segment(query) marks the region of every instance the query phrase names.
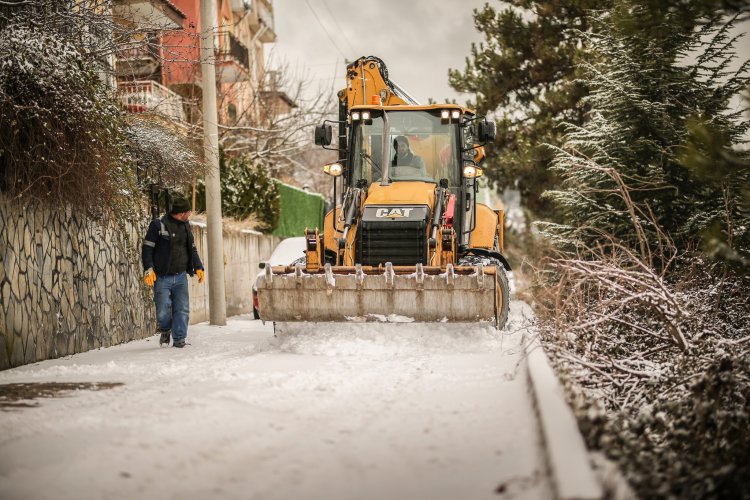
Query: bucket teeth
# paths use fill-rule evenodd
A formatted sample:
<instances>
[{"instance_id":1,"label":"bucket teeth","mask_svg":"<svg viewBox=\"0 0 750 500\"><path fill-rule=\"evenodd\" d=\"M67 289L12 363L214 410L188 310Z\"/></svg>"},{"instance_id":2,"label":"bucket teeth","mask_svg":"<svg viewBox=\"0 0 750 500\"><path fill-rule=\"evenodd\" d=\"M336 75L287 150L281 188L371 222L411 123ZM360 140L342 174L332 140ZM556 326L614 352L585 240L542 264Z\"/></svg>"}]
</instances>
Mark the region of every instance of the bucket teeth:
<instances>
[{"instance_id":1,"label":"bucket teeth","mask_svg":"<svg viewBox=\"0 0 750 500\"><path fill-rule=\"evenodd\" d=\"M273 274L272 267L271 269L270 263L266 263L265 268L265 282L266 288L270 289L272 288Z\"/></svg>"},{"instance_id":2,"label":"bucket teeth","mask_svg":"<svg viewBox=\"0 0 750 500\"><path fill-rule=\"evenodd\" d=\"M297 288L300 288L302 284L303 274L303 265L301 264L295 264L294 273Z\"/></svg>"},{"instance_id":3,"label":"bucket teeth","mask_svg":"<svg viewBox=\"0 0 750 500\"><path fill-rule=\"evenodd\" d=\"M448 263L446 267L446 274L445 272L446 281L448 288L453 288L455 284L455 275L454 268L452 263Z\"/></svg>"},{"instance_id":4,"label":"bucket teeth","mask_svg":"<svg viewBox=\"0 0 750 500\"><path fill-rule=\"evenodd\" d=\"M364 272L363 272L361 264L356 264L355 267L355 280L357 289L360 290L362 289L364 281Z\"/></svg>"},{"instance_id":5,"label":"bucket teeth","mask_svg":"<svg viewBox=\"0 0 750 500\"><path fill-rule=\"evenodd\" d=\"M421 291L424 290L424 279L425 275L422 263L416 263L416 271L415 275L416 281L416 289Z\"/></svg>"},{"instance_id":6,"label":"bucket teeth","mask_svg":"<svg viewBox=\"0 0 750 500\"><path fill-rule=\"evenodd\" d=\"M477 284L480 288L483 287L484 283L484 267L481 263L476 266L477 280Z\"/></svg>"},{"instance_id":7,"label":"bucket teeth","mask_svg":"<svg viewBox=\"0 0 750 500\"><path fill-rule=\"evenodd\" d=\"M324 267L326 282L326 290L328 295L332 294L335 287L335 279L333 276L332 269L330 263L326 263Z\"/></svg>"},{"instance_id":8,"label":"bucket teeth","mask_svg":"<svg viewBox=\"0 0 750 500\"><path fill-rule=\"evenodd\" d=\"M386 284L388 288L393 288L395 284L395 273L391 262L387 262L385 266L385 273Z\"/></svg>"}]
</instances>

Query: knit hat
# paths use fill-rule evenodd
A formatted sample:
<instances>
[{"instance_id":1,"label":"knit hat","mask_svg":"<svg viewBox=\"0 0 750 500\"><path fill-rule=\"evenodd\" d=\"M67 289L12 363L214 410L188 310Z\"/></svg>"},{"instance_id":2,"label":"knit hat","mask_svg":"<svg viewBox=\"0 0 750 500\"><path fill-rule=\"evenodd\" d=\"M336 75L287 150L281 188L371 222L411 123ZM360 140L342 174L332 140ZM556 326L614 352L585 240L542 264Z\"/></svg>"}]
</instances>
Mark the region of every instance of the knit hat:
<instances>
[{"instance_id":1,"label":"knit hat","mask_svg":"<svg viewBox=\"0 0 750 500\"><path fill-rule=\"evenodd\" d=\"M410 145L408 140L405 136L401 135L402 136L397 136L394 140L394 147L396 147L397 148L399 144L405 144L408 148Z\"/></svg>"},{"instance_id":2,"label":"knit hat","mask_svg":"<svg viewBox=\"0 0 750 500\"><path fill-rule=\"evenodd\" d=\"M179 213L187 212L192 209L191 204L187 199L181 196L178 196L173 199L172 206L170 213L174 214Z\"/></svg>"}]
</instances>

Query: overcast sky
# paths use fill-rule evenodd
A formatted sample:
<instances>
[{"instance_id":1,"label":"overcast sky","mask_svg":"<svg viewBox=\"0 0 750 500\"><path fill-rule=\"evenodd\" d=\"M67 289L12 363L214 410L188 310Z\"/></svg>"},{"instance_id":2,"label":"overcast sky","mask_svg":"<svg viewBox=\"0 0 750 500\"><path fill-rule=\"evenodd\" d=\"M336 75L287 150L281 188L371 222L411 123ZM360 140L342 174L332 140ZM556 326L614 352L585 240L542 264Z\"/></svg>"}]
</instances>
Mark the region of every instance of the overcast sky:
<instances>
[{"instance_id":1,"label":"overcast sky","mask_svg":"<svg viewBox=\"0 0 750 500\"><path fill-rule=\"evenodd\" d=\"M457 93L450 88L447 75L450 68L463 70L472 42L481 41L481 35L474 29L472 11L484 5L487 0L387 0L369 1L337 0L273 0L277 43L266 46L276 61L283 60L296 70L298 77L307 76L317 85L324 85L338 90L344 87L345 59L352 60L364 55L373 55L383 59L388 68L390 78L425 105L430 97L439 102L449 98L463 104L474 96Z\"/></svg>"},{"instance_id":2,"label":"overcast sky","mask_svg":"<svg viewBox=\"0 0 750 500\"><path fill-rule=\"evenodd\" d=\"M344 87L345 59L352 60L365 55L376 55L385 61L391 78L421 103L426 104L430 97L441 103L447 98L464 105L468 99L475 100L473 95L459 94L449 87L447 74L450 68L464 70L466 57L470 54L471 43L482 41L482 36L474 28L472 12L487 3L497 8L501 7L499 0L382 0L374 1L352 0L273 0L277 43L267 45L267 53L272 55L274 63L285 62L296 79L310 80L313 87L336 91ZM745 32L746 36L737 44L739 59L747 59L750 54L750 20L735 29L735 33ZM735 99L736 106L741 106L741 99ZM734 66L739 66L740 60L735 60Z\"/></svg>"}]
</instances>

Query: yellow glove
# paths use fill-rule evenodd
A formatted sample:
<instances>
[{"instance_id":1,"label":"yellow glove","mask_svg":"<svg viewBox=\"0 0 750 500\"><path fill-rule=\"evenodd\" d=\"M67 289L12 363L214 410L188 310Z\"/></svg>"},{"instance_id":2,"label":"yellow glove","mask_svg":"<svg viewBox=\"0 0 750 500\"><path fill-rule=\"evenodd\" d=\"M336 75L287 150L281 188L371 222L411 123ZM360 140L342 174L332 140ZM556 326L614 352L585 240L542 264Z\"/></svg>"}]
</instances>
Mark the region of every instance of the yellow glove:
<instances>
[{"instance_id":1,"label":"yellow glove","mask_svg":"<svg viewBox=\"0 0 750 500\"><path fill-rule=\"evenodd\" d=\"M144 278L143 278L146 285L150 287L154 286L156 280L156 276L152 268L149 268L145 273Z\"/></svg>"},{"instance_id":2,"label":"yellow glove","mask_svg":"<svg viewBox=\"0 0 750 500\"><path fill-rule=\"evenodd\" d=\"M200 269L196 270L196 272L198 279L199 283L203 283L205 276L204 270Z\"/></svg>"}]
</instances>

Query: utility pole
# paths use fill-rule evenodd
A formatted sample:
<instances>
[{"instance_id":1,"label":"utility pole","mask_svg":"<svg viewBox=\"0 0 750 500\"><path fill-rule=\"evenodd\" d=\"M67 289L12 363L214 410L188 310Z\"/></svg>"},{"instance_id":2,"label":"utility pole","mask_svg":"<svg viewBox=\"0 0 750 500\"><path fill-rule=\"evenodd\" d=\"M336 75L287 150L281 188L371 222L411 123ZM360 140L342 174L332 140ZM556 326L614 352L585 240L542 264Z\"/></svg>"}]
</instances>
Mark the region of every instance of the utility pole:
<instances>
[{"instance_id":1,"label":"utility pole","mask_svg":"<svg viewBox=\"0 0 750 500\"><path fill-rule=\"evenodd\" d=\"M214 0L200 0L201 32L200 41L203 94L202 101L204 141L204 157L208 170L206 176L206 202L208 239L207 260L208 265L209 321L211 325L226 325L226 305L224 271L224 257L222 227L221 200L217 116L216 81L213 20L216 14Z\"/></svg>"}]
</instances>

